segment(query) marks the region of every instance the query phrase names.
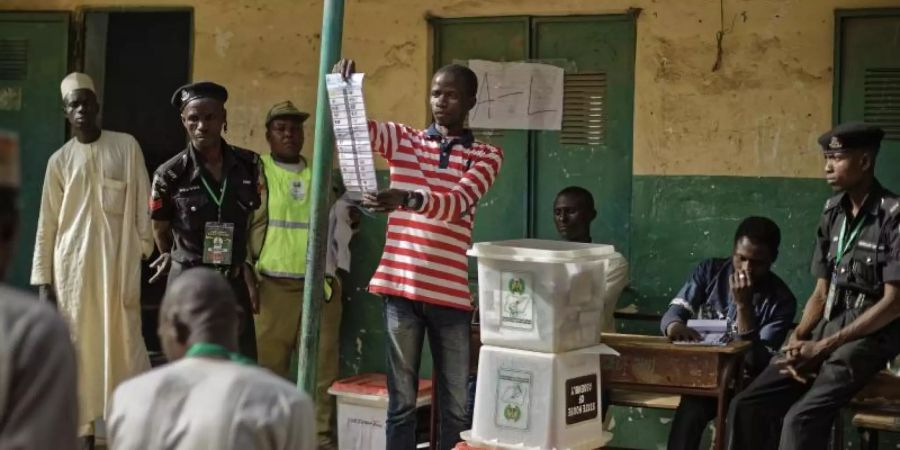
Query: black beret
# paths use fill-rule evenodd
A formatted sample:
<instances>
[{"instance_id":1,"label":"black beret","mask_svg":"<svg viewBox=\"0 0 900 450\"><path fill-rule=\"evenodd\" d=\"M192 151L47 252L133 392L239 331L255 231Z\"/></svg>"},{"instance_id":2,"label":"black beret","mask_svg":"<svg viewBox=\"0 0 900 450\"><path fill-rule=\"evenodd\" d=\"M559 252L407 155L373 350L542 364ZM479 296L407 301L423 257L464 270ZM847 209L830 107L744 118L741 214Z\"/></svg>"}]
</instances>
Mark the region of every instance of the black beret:
<instances>
[{"instance_id":1,"label":"black beret","mask_svg":"<svg viewBox=\"0 0 900 450\"><path fill-rule=\"evenodd\" d=\"M193 100L201 98L210 98L218 100L223 103L227 101L228 95L226 88L213 82L205 81L185 85L177 89L174 93L171 99L171 104L180 110L182 110L186 104Z\"/></svg>"},{"instance_id":2,"label":"black beret","mask_svg":"<svg viewBox=\"0 0 900 450\"><path fill-rule=\"evenodd\" d=\"M849 122L838 125L818 138L818 142L825 153L839 153L859 149L878 149L885 133L882 128L860 122Z\"/></svg>"}]
</instances>

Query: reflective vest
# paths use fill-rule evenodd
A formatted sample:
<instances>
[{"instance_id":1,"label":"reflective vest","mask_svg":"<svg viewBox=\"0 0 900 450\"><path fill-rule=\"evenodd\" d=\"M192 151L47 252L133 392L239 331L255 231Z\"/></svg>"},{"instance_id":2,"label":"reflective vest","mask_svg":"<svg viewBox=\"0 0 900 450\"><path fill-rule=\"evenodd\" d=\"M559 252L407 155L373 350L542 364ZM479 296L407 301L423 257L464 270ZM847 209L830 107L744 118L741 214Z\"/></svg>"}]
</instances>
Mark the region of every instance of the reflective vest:
<instances>
[{"instance_id":1,"label":"reflective vest","mask_svg":"<svg viewBox=\"0 0 900 450\"><path fill-rule=\"evenodd\" d=\"M277 165L269 154L261 157L266 179L268 195L268 225L260 256L257 265L257 270L262 274L273 277L301 279L305 276L310 212L311 168L307 166L299 173L287 170Z\"/></svg>"}]
</instances>

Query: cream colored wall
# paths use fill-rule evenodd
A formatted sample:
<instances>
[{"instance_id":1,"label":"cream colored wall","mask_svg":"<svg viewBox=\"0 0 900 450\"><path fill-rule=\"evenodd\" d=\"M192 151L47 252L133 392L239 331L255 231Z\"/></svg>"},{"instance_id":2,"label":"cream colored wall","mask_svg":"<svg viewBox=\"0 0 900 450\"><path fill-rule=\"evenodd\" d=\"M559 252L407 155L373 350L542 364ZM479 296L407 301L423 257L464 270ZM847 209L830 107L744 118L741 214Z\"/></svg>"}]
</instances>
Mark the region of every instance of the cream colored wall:
<instances>
[{"instance_id":1,"label":"cream colored wall","mask_svg":"<svg viewBox=\"0 0 900 450\"><path fill-rule=\"evenodd\" d=\"M322 7L321 0L197 0L189 1L151 0L0 0L0 10L73 10L78 7L91 8L139 8L190 7L194 9L193 80L212 80L222 84L229 89L227 138L231 143L259 151L266 151L264 117L271 105L287 99L294 101L299 108L314 112ZM311 153L312 143L311 134L313 129L311 119L305 127L308 133L306 151Z\"/></svg>"},{"instance_id":2,"label":"cream colored wall","mask_svg":"<svg viewBox=\"0 0 900 450\"><path fill-rule=\"evenodd\" d=\"M720 25L719 0L347 0L345 8L344 54L355 57L368 78L367 97L371 117L423 125L427 118L426 93L429 70L429 30L425 16L456 17L516 15L620 14L630 7L642 7L637 26L634 134L634 170L635 174L819 177L821 162L814 139L830 125L833 70L834 8L900 7L900 0L724 0L723 66L716 73L711 70L716 57L715 37ZM78 6L193 6L195 10L194 79L210 79L226 84L232 95L228 104L230 140L258 150L264 147L262 119L269 105L288 97L307 110L313 110L322 0L200 0L181 2L162 0L3 0L0 9L70 10Z\"/></svg>"}]
</instances>

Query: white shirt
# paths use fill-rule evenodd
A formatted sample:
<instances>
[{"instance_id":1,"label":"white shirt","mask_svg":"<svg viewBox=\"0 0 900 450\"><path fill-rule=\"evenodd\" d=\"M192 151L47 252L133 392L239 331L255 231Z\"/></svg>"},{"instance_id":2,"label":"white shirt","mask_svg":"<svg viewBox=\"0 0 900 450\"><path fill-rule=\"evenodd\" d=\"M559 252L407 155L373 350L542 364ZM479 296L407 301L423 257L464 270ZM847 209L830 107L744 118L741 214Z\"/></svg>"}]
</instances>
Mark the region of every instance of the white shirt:
<instances>
[{"instance_id":1,"label":"white shirt","mask_svg":"<svg viewBox=\"0 0 900 450\"><path fill-rule=\"evenodd\" d=\"M69 332L62 319L49 305L40 303L35 295L0 284L0 449L47 449L72 450L76 448L77 413L76 368L75 352L69 338Z\"/></svg>"},{"instance_id":2,"label":"white shirt","mask_svg":"<svg viewBox=\"0 0 900 450\"><path fill-rule=\"evenodd\" d=\"M213 450L314 450L316 437L312 400L292 385L264 369L216 359L189 357L171 363L125 382L115 390L108 419L110 449L117 450L157 449Z\"/></svg>"}]
</instances>

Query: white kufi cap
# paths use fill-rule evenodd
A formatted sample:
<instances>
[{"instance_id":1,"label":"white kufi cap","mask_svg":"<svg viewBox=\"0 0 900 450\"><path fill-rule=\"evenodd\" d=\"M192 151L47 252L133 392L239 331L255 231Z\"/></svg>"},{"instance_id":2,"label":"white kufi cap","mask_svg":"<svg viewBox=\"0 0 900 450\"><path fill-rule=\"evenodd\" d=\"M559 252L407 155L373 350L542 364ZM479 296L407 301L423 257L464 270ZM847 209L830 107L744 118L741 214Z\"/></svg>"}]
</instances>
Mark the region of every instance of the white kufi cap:
<instances>
[{"instance_id":1,"label":"white kufi cap","mask_svg":"<svg viewBox=\"0 0 900 450\"><path fill-rule=\"evenodd\" d=\"M64 101L70 92L80 89L88 89L96 94L93 80L86 74L78 72L73 72L66 76L62 81L60 86L62 98Z\"/></svg>"}]
</instances>

